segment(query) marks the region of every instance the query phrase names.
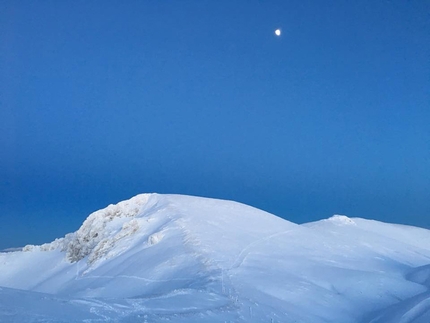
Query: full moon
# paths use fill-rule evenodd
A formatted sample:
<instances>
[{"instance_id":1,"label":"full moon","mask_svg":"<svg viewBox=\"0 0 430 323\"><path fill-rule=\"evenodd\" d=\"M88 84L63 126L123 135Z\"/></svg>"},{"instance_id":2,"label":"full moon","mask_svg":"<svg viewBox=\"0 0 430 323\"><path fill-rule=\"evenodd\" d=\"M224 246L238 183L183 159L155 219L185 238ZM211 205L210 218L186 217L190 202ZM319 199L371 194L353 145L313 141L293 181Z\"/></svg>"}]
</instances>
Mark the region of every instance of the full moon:
<instances>
[{"instance_id":1,"label":"full moon","mask_svg":"<svg viewBox=\"0 0 430 323\"><path fill-rule=\"evenodd\" d=\"M276 36L280 36L281 34L281 29L276 29L275 32Z\"/></svg>"}]
</instances>

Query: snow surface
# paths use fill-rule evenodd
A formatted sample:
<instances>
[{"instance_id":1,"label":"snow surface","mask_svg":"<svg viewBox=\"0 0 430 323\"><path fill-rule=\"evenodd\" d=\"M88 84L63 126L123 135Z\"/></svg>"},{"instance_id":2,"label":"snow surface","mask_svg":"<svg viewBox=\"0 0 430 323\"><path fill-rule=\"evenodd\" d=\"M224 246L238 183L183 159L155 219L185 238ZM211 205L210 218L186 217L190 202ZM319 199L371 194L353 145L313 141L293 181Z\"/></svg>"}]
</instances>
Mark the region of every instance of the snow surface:
<instances>
[{"instance_id":1,"label":"snow surface","mask_svg":"<svg viewBox=\"0 0 430 323\"><path fill-rule=\"evenodd\" d=\"M336 215L326 220L300 225L287 221L265 212L236 202L176 195L142 194L91 214L78 231L44 245L24 247L22 251L0 253L0 322L289 322L430 323L430 230Z\"/></svg>"}]
</instances>

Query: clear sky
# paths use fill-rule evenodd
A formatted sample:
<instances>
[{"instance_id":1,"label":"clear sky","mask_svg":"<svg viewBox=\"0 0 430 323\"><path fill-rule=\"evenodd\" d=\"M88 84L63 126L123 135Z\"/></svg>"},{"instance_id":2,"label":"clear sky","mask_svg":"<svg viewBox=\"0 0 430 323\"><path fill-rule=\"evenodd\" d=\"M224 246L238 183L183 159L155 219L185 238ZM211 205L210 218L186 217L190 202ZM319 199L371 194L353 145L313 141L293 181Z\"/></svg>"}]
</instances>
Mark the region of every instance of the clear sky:
<instances>
[{"instance_id":1,"label":"clear sky","mask_svg":"<svg viewBox=\"0 0 430 323\"><path fill-rule=\"evenodd\" d=\"M76 230L90 212L144 192L188 194L235 200L258 207L295 222L302 223L339 214L430 227L430 2L426 0L402 1L311 1L307 0L237 1L7 1L0 1L0 248L42 243ZM283 29L280 38L273 34L276 28Z\"/></svg>"}]
</instances>

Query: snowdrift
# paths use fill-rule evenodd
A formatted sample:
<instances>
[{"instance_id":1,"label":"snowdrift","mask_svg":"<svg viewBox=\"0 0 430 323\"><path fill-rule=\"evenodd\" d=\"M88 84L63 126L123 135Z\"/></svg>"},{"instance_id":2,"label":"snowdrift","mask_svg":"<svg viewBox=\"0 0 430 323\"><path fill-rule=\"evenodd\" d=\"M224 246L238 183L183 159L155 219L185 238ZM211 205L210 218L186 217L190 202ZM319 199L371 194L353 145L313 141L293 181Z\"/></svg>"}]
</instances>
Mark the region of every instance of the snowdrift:
<instances>
[{"instance_id":1,"label":"snowdrift","mask_svg":"<svg viewBox=\"0 0 430 323\"><path fill-rule=\"evenodd\" d=\"M282 219L268 213L236 202L177 195L142 194L91 214L77 231L50 243L39 246L27 246L20 251L0 253L0 322L106 322L224 322L404 322L422 323L430 321L430 231L408 226L389 224L337 215L326 220L300 225Z\"/></svg>"}]
</instances>

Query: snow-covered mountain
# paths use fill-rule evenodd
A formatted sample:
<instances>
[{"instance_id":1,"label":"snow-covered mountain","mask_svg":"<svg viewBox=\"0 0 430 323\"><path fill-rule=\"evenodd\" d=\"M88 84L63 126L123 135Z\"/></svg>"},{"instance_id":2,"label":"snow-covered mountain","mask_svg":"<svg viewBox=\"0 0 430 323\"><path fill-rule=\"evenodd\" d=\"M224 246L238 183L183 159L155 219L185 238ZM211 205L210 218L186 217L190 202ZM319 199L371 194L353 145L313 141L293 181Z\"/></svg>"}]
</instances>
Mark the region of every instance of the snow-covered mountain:
<instances>
[{"instance_id":1,"label":"snow-covered mountain","mask_svg":"<svg viewBox=\"0 0 430 323\"><path fill-rule=\"evenodd\" d=\"M298 225L257 209L236 202L177 195L143 194L90 214L79 230L51 243L40 246L27 246L21 251L0 253L0 322L281 322L317 322L430 323L430 231L419 228L340 216L302 225Z\"/></svg>"}]
</instances>

